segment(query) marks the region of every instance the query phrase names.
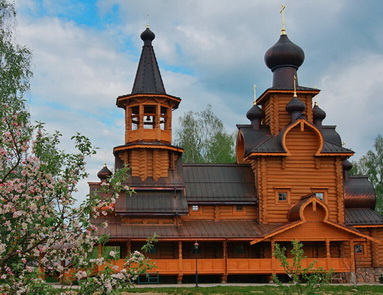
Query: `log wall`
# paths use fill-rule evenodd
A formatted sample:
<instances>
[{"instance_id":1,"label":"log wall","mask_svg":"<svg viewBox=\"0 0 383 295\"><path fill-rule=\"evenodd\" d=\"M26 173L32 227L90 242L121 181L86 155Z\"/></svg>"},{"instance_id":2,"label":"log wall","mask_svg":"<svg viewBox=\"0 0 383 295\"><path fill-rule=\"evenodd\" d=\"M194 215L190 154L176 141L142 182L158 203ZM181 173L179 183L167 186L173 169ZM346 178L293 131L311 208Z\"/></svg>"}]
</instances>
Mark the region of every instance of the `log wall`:
<instances>
[{"instance_id":1,"label":"log wall","mask_svg":"<svg viewBox=\"0 0 383 295\"><path fill-rule=\"evenodd\" d=\"M343 222L343 191L342 164L340 160L333 157L316 157L315 155L320 145L320 140L316 132L307 125L303 126L297 124L286 136L286 145L291 155L286 157L277 157L263 158L253 163L256 168L257 181L260 197L260 222L273 223L287 222L288 218L287 214L290 207L299 201L301 197L316 192L324 192L324 202L328 205L330 214L329 219L335 222ZM278 201L278 192L284 192L288 193L287 201Z\"/></svg>"},{"instance_id":2,"label":"log wall","mask_svg":"<svg viewBox=\"0 0 383 295\"><path fill-rule=\"evenodd\" d=\"M257 205L198 205L198 210L193 210L193 205L189 205L189 215L181 217L184 221L197 220L213 220L217 221L222 220L257 220ZM238 206L241 206L242 210L238 210Z\"/></svg>"},{"instance_id":3,"label":"log wall","mask_svg":"<svg viewBox=\"0 0 383 295\"><path fill-rule=\"evenodd\" d=\"M274 135L278 134L281 130L291 123L291 119L290 115L286 110L286 106L290 101L293 97L293 93L286 94L282 94L271 94L268 100L262 104L262 109L264 110L265 114L264 124L270 126L271 133ZM306 104L306 108L303 114L311 123L313 119L312 114L312 95L308 94L304 95L299 95L298 93L298 98Z\"/></svg>"}]
</instances>

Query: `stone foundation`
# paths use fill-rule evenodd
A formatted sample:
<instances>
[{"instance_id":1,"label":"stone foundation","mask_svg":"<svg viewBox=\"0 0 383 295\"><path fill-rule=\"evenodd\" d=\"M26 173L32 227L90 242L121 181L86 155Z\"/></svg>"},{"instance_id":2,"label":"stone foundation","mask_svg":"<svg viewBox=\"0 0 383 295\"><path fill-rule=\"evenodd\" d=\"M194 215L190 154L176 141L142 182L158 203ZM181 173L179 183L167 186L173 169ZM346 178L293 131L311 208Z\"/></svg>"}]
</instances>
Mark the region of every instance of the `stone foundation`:
<instances>
[{"instance_id":1,"label":"stone foundation","mask_svg":"<svg viewBox=\"0 0 383 295\"><path fill-rule=\"evenodd\" d=\"M357 281L361 283L371 283L378 282L379 284L379 278L382 274L383 276L383 268L374 268L370 267L372 268L357 268L356 275Z\"/></svg>"}]
</instances>

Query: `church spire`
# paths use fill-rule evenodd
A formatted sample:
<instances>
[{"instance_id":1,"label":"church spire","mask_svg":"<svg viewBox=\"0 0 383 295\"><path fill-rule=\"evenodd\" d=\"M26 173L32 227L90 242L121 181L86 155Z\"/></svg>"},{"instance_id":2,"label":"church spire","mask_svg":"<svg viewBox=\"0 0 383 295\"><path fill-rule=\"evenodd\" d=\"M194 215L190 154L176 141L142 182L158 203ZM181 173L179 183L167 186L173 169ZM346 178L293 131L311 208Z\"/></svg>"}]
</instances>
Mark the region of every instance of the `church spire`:
<instances>
[{"instance_id":1,"label":"church spire","mask_svg":"<svg viewBox=\"0 0 383 295\"><path fill-rule=\"evenodd\" d=\"M144 42L140 59L136 75L131 94L166 94L165 88L162 79L157 61L152 44L152 42L155 38L155 34L147 27L143 33L141 34L141 38Z\"/></svg>"},{"instance_id":2,"label":"church spire","mask_svg":"<svg viewBox=\"0 0 383 295\"><path fill-rule=\"evenodd\" d=\"M153 185L153 182L158 182L161 177L164 182L177 168L176 161L182 153L184 149L172 146L172 111L178 108L181 99L166 93L152 45L155 36L153 32L147 27L140 37L144 43L141 56L139 63L135 80L131 94L124 95L117 97L117 106L125 109L125 144L114 148L114 153L116 157L116 167L122 167L122 163L129 165L130 171L133 181L140 180L141 184L147 181L147 185Z\"/></svg>"}]
</instances>

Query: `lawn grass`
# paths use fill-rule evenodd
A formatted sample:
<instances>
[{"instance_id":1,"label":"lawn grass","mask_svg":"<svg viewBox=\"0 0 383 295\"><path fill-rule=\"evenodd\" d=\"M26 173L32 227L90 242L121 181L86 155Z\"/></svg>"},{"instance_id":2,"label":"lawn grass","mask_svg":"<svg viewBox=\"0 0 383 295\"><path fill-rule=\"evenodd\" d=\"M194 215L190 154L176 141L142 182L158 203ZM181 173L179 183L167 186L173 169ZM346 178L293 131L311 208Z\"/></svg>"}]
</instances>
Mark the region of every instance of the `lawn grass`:
<instances>
[{"instance_id":1,"label":"lawn grass","mask_svg":"<svg viewBox=\"0 0 383 295\"><path fill-rule=\"evenodd\" d=\"M278 295L282 295L282 291L276 286L216 286L212 287L166 287L136 288L130 289L123 293L124 294L142 293L159 294L175 294L179 295L208 294L214 295L233 294L247 294ZM329 285L318 288L317 294L330 295L343 295L366 294L368 295L383 294L383 285L367 285L353 286L333 285Z\"/></svg>"}]
</instances>

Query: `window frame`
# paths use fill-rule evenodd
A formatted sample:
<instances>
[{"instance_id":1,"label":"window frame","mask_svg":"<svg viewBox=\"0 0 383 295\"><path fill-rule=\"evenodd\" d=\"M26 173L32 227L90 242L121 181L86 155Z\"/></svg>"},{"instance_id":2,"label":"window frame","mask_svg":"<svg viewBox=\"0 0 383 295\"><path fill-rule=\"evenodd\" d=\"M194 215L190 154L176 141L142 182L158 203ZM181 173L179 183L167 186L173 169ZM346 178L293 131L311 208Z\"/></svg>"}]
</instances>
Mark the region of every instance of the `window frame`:
<instances>
[{"instance_id":1,"label":"window frame","mask_svg":"<svg viewBox=\"0 0 383 295\"><path fill-rule=\"evenodd\" d=\"M355 244L354 247L354 254L357 255L364 255L365 253L365 249L364 244ZM358 247L361 250L357 250Z\"/></svg>"},{"instance_id":2,"label":"window frame","mask_svg":"<svg viewBox=\"0 0 383 295\"><path fill-rule=\"evenodd\" d=\"M275 203L278 204L290 204L291 200L291 188L287 187L282 187L284 188L274 188L275 192ZM285 200L281 200L280 198L280 194L282 194L284 193L286 194L286 198Z\"/></svg>"},{"instance_id":3,"label":"window frame","mask_svg":"<svg viewBox=\"0 0 383 295\"><path fill-rule=\"evenodd\" d=\"M191 211L194 212L199 212L200 208L200 206L198 205L191 205Z\"/></svg>"},{"instance_id":4,"label":"window frame","mask_svg":"<svg viewBox=\"0 0 383 295\"><path fill-rule=\"evenodd\" d=\"M311 189L312 193L315 194L315 196L321 201L325 203L327 203L327 197L328 193L327 192L327 188L316 187ZM317 193L322 193L323 195L323 199L321 199L317 196L316 195Z\"/></svg>"}]
</instances>

